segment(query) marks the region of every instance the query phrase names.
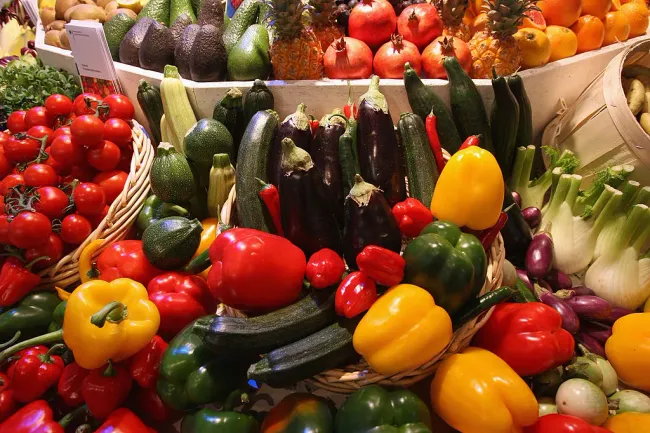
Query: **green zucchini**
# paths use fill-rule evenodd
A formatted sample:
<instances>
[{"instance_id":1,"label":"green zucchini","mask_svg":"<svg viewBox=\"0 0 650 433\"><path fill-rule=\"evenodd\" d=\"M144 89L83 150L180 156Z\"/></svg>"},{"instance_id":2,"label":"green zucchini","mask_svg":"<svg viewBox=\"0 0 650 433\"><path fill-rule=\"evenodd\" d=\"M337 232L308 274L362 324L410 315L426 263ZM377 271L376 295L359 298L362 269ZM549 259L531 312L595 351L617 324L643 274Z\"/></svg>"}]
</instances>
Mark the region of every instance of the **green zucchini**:
<instances>
[{"instance_id":1,"label":"green zucchini","mask_svg":"<svg viewBox=\"0 0 650 433\"><path fill-rule=\"evenodd\" d=\"M457 329L474 318L498 304L506 301L514 295L516 291L508 287L505 286L489 292L477 298L473 299L462 307L458 312L453 315L452 322L455 330Z\"/></svg>"},{"instance_id":2,"label":"green zucchini","mask_svg":"<svg viewBox=\"0 0 650 433\"><path fill-rule=\"evenodd\" d=\"M213 217L218 217L220 210L227 200L231 190L235 183L235 170L230 161L229 155L224 153L214 154L212 168L210 169L207 203L208 216Z\"/></svg>"},{"instance_id":3,"label":"green zucchini","mask_svg":"<svg viewBox=\"0 0 650 433\"><path fill-rule=\"evenodd\" d=\"M404 82L410 106L414 113L418 115L423 121L433 110L437 123L437 130L441 145L445 149L451 154L455 153L461 145L462 141L452 117L447 106L441 98L430 88L425 86L415 70L406 62L404 74Z\"/></svg>"},{"instance_id":4,"label":"green zucchini","mask_svg":"<svg viewBox=\"0 0 650 433\"><path fill-rule=\"evenodd\" d=\"M196 181L194 173L187 160L182 154L178 153L172 145L168 143L162 142L158 147L157 154L152 163L150 174L151 189L155 195L165 202L177 204L183 204L190 200L195 194L196 190Z\"/></svg>"},{"instance_id":5,"label":"green zucchini","mask_svg":"<svg viewBox=\"0 0 650 433\"><path fill-rule=\"evenodd\" d=\"M272 93L262 80L256 79L252 87L247 91L244 103L244 121L247 126L253 116L259 111L274 109L274 97Z\"/></svg>"},{"instance_id":6,"label":"green zucchini","mask_svg":"<svg viewBox=\"0 0 650 433\"><path fill-rule=\"evenodd\" d=\"M516 99L519 105L519 120L516 143L516 148L523 146L523 148L533 144L533 137L534 133L533 126L533 121L532 106L525 89L521 76L517 74L513 74L506 79L509 87ZM536 145L536 149L532 173L535 178L543 173L546 169L543 159L542 148Z\"/></svg>"},{"instance_id":7,"label":"green zucchini","mask_svg":"<svg viewBox=\"0 0 650 433\"><path fill-rule=\"evenodd\" d=\"M244 120L243 103L243 96L241 91L235 87L226 92L224 96L215 106L213 113L213 119L219 121L228 129L232 136L233 140L233 161L236 166L236 159L239 146L246 125Z\"/></svg>"},{"instance_id":8,"label":"green zucchini","mask_svg":"<svg viewBox=\"0 0 650 433\"><path fill-rule=\"evenodd\" d=\"M346 326L342 323L335 323L307 337L290 344L267 353L261 360L251 366L248 371L248 378L267 384L272 387L279 387L288 386L309 378L324 371L337 367L354 358L356 354L352 342L354 330L349 328L354 328L357 322Z\"/></svg>"},{"instance_id":9,"label":"green zucchini","mask_svg":"<svg viewBox=\"0 0 650 433\"><path fill-rule=\"evenodd\" d=\"M494 154L494 149L492 144L490 127L487 113L481 96L476 86L473 81L464 71L455 57L444 57L443 64L449 80L450 100L451 109L454 120L461 138L463 140L472 135L481 135L480 146Z\"/></svg>"},{"instance_id":10,"label":"green zucchini","mask_svg":"<svg viewBox=\"0 0 650 433\"><path fill-rule=\"evenodd\" d=\"M137 93L137 99L142 110L149 124L149 129L152 134L152 138L155 143L161 143L161 134L160 123L164 112L160 93L159 89L143 79L139 83Z\"/></svg>"},{"instance_id":11,"label":"green zucchini","mask_svg":"<svg viewBox=\"0 0 650 433\"><path fill-rule=\"evenodd\" d=\"M259 188L258 178L268 183L267 166L271 144L277 132L279 120L277 113L271 110L257 112L250 121L243 135L238 155L238 163L236 169L236 200L238 221L240 227L252 228L271 233L270 227L274 227L269 222L262 203L258 196Z\"/></svg>"},{"instance_id":12,"label":"green zucchini","mask_svg":"<svg viewBox=\"0 0 650 433\"><path fill-rule=\"evenodd\" d=\"M504 179L510 178L514 161L520 113L519 105L514 95L508 85L505 77L498 77L495 72L492 84L495 98L492 106L491 123L492 142L495 149L495 155L501 169Z\"/></svg>"},{"instance_id":13,"label":"green zucchini","mask_svg":"<svg viewBox=\"0 0 650 433\"><path fill-rule=\"evenodd\" d=\"M263 354L298 340L320 330L336 321L336 314L334 310L334 293L326 294L315 292L306 296L293 304L270 313L249 318L242 318L212 315L202 318L196 323L194 332L201 336L210 349L217 351L225 350L258 354Z\"/></svg>"},{"instance_id":14,"label":"green zucchini","mask_svg":"<svg viewBox=\"0 0 650 433\"><path fill-rule=\"evenodd\" d=\"M142 238L142 247L147 260L156 268L164 270L173 270L181 268L190 262L200 243L202 227L198 219L190 220L183 217L168 217L154 222L145 229Z\"/></svg>"},{"instance_id":15,"label":"green zucchini","mask_svg":"<svg viewBox=\"0 0 650 433\"><path fill-rule=\"evenodd\" d=\"M428 208L431 203L433 193L439 174L427 136L423 120L417 114L409 113L402 113L398 122L398 132L404 155L409 192L410 196L417 199L421 202Z\"/></svg>"}]
</instances>

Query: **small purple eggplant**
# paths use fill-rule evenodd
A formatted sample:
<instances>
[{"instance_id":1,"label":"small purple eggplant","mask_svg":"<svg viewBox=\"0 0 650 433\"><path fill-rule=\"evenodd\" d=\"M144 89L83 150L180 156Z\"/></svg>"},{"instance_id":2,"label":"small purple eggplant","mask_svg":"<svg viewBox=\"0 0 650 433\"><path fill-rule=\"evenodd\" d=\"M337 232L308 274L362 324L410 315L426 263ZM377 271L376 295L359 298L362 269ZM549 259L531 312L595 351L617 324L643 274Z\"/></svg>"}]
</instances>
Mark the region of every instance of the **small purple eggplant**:
<instances>
[{"instance_id":1,"label":"small purple eggplant","mask_svg":"<svg viewBox=\"0 0 650 433\"><path fill-rule=\"evenodd\" d=\"M612 335L612 330L611 326L595 322L583 322L581 325L581 333L589 336L593 338L601 344L604 345L609 337Z\"/></svg>"},{"instance_id":2,"label":"small purple eggplant","mask_svg":"<svg viewBox=\"0 0 650 433\"><path fill-rule=\"evenodd\" d=\"M583 296L588 295L595 296L595 292L589 288L585 286L578 286L570 289L574 292L576 296Z\"/></svg>"},{"instance_id":3,"label":"small purple eggplant","mask_svg":"<svg viewBox=\"0 0 650 433\"><path fill-rule=\"evenodd\" d=\"M553 242L551 236L545 232L541 232L534 236L527 250L525 261L527 274L531 277L540 279L546 276L551 271L553 260Z\"/></svg>"},{"instance_id":4,"label":"small purple eggplant","mask_svg":"<svg viewBox=\"0 0 650 433\"><path fill-rule=\"evenodd\" d=\"M611 308L611 310L610 315L607 317L599 320L605 323L612 324L617 320L622 317L627 315L633 313L633 311L622 307L617 307L615 306Z\"/></svg>"},{"instance_id":5,"label":"small purple eggplant","mask_svg":"<svg viewBox=\"0 0 650 433\"><path fill-rule=\"evenodd\" d=\"M577 314L575 312L564 300L558 298L551 292L538 285L535 285L535 293L541 302L555 309L562 316L562 327L573 335L580 330L580 321Z\"/></svg>"},{"instance_id":6,"label":"small purple eggplant","mask_svg":"<svg viewBox=\"0 0 650 433\"><path fill-rule=\"evenodd\" d=\"M574 296L565 300L568 305L581 317L595 320L604 319L610 316L612 308L610 303L600 297L591 295L586 295L582 296Z\"/></svg>"},{"instance_id":7,"label":"small purple eggplant","mask_svg":"<svg viewBox=\"0 0 650 433\"><path fill-rule=\"evenodd\" d=\"M541 222L542 216L541 212L538 208L534 207L529 207L522 210L522 214L525 220L531 229L536 229Z\"/></svg>"},{"instance_id":8,"label":"small purple eggplant","mask_svg":"<svg viewBox=\"0 0 650 433\"><path fill-rule=\"evenodd\" d=\"M514 201L517 205L517 206L521 207L522 202L521 199L520 194L515 191L511 191L512 196Z\"/></svg>"},{"instance_id":9,"label":"small purple eggplant","mask_svg":"<svg viewBox=\"0 0 650 433\"><path fill-rule=\"evenodd\" d=\"M588 335L581 332L575 337L578 342L584 346L591 352L604 358L606 358L606 354L603 345L594 338Z\"/></svg>"},{"instance_id":10,"label":"small purple eggplant","mask_svg":"<svg viewBox=\"0 0 650 433\"><path fill-rule=\"evenodd\" d=\"M519 279L533 292L534 288L525 270L521 269L516 269L516 272Z\"/></svg>"},{"instance_id":11,"label":"small purple eggplant","mask_svg":"<svg viewBox=\"0 0 650 433\"><path fill-rule=\"evenodd\" d=\"M573 285L571 279L567 275L562 272L555 270L551 270L544 278L545 281L547 281L554 291L566 289L571 289Z\"/></svg>"}]
</instances>

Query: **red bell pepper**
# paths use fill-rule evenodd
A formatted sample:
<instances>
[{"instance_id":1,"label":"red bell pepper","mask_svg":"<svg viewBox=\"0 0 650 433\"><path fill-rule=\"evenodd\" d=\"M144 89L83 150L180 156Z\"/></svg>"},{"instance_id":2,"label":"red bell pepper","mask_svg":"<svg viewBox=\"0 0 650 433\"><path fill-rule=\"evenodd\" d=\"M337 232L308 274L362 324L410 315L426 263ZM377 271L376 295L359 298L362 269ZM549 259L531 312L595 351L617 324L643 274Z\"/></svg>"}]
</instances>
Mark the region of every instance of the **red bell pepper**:
<instances>
[{"instance_id":1,"label":"red bell pepper","mask_svg":"<svg viewBox=\"0 0 650 433\"><path fill-rule=\"evenodd\" d=\"M99 274L98 278L109 282L119 278L129 278L139 282L145 286L156 276L164 272L154 267L149 262L146 258L142 249L142 242L138 240L125 240L112 243L99 255L96 265Z\"/></svg>"},{"instance_id":2,"label":"red bell pepper","mask_svg":"<svg viewBox=\"0 0 650 433\"><path fill-rule=\"evenodd\" d=\"M216 311L217 303L215 296L211 293L206 281L201 277L193 275L184 275L178 272L169 272L153 278L148 285L149 298L156 306L160 314L160 325L159 332L166 336L172 337L179 333L185 326L197 318Z\"/></svg>"},{"instance_id":3,"label":"red bell pepper","mask_svg":"<svg viewBox=\"0 0 650 433\"><path fill-rule=\"evenodd\" d=\"M127 370L120 366L109 362L108 367L92 370L84 380L82 388L82 394L88 409L95 418L104 419L120 406L125 401L129 394L132 386L132 380Z\"/></svg>"},{"instance_id":4,"label":"red bell pepper","mask_svg":"<svg viewBox=\"0 0 650 433\"><path fill-rule=\"evenodd\" d=\"M425 124L427 134L430 144L436 163L439 172L443 172L442 171L446 163L443 157L442 148L437 130L437 124L436 117L432 110L430 114L427 116Z\"/></svg>"},{"instance_id":5,"label":"red bell pepper","mask_svg":"<svg viewBox=\"0 0 650 433\"><path fill-rule=\"evenodd\" d=\"M209 253L212 265L207 280L210 288L220 301L229 306L246 311L266 311L276 309L290 304L297 300L302 289L306 265L305 255L299 248L283 237L252 229L234 228L221 233L210 246Z\"/></svg>"},{"instance_id":6,"label":"red bell pepper","mask_svg":"<svg viewBox=\"0 0 650 433\"><path fill-rule=\"evenodd\" d=\"M534 425L524 428L524 433L612 433L610 430L602 427L592 425L581 419L570 415L554 414L549 414L539 418L537 422Z\"/></svg>"},{"instance_id":7,"label":"red bell pepper","mask_svg":"<svg viewBox=\"0 0 650 433\"><path fill-rule=\"evenodd\" d=\"M325 248L315 253L310 257L306 267L306 278L312 288L319 289L323 289L339 283L345 271L345 264L341 256L331 249Z\"/></svg>"},{"instance_id":8,"label":"red bell pepper","mask_svg":"<svg viewBox=\"0 0 650 433\"><path fill-rule=\"evenodd\" d=\"M7 307L17 303L39 284L41 280L41 276L30 271L31 267L36 263L42 260L49 260L49 257L39 257L26 264L18 257L8 256L0 269L0 307Z\"/></svg>"},{"instance_id":9,"label":"red bell pepper","mask_svg":"<svg viewBox=\"0 0 650 433\"><path fill-rule=\"evenodd\" d=\"M11 382L7 375L3 373L0 373L0 423L6 419L14 413L15 413L18 407L13 397L13 390L11 387Z\"/></svg>"},{"instance_id":10,"label":"red bell pepper","mask_svg":"<svg viewBox=\"0 0 650 433\"><path fill-rule=\"evenodd\" d=\"M537 302L527 303L509 303L497 305L488 321L475 336L473 345L486 349L494 353L502 359L521 376L529 376L539 374L552 368L562 365L572 358L574 351L574 340L570 333L562 328L562 318L556 310L544 304Z\"/></svg>"},{"instance_id":11,"label":"red bell pepper","mask_svg":"<svg viewBox=\"0 0 650 433\"><path fill-rule=\"evenodd\" d=\"M173 410L163 403L158 394L155 387L150 388L138 388L134 396L134 409L138 415L145 419L154 423L170 425L182 418L183 412Z\"/></svg>"},{"instance_id":12,"label":"red bell pepper","mask_svg":"<svg viewBox=\"0 0 650 433\"><path fill-rule=\"evenodd\" d=\"M463 150L471 146L479 146L480 144L480 134L479 136L475 135L470 135L472 136L467 137L460 147L458 151Z\"/></svg>"},{"instance_id":13,"label":"red bell pepper","mask_svg":"<svg viewBox=\"0 0 650 433\"><path fill-rule=\"evenodd\" d=\"M14 391L14 399L19 402L26 403L33 401L43 396L43 394L53 386L57 384L63 372L65 366L61 356L52 355L53 352L63 347L63 345L55 345L47 352L43 354L33 355L24 355L18 360L13 370L12 384Z\"/></svg>"},{"instance_id":14,"label":"red bell pepper","mask_svg":"<svg viewBox=\"0 0 650 433\"><path fill-rule=\"evenodd\" d=\"M352 318L368 310L378 298L375 282L371 279L363 272L352 272L341 282L335 295L335 309L338 315L344 316L348 318Z\"/></svg>"},{"instance_id":15,"label":"red bell pepper","mask_svg":"<svg viewBox=\"0 0 650 433\"><path fill-rule=\"evenodd\" d=\"M94 433L156 433L156 431L148 427L131 411L125 408L120 408L111 413L104 423Z\"/></svg>"},{"instance_id":16,"label":"red bell pepper","mask_svg":"<svg viewBox=\"0 0 650 433\"><path fill-rule=\"evenodd\" d=\"M267 183L260 179L258 179L262 187L258 194L265 206L273 223L275 233L281 236L284 236L281 220L281 212L279 194L277 187L273 184Z\"/></svg>"},{"instance_id":17,"label":"red bell pepper","mask_svg":"<svg viewBox=\"0 0 650 433\"><path fill-rule=\"evenodd\" d=\"M400 230L403 235L409 237L416 237L420 234L424 227L433 221L433 216L430 210L418 200L414 198L407 198L406 200L398 203L392 208L392 212L396 219Z\"/></svg>"},{"instance_id":18,"label":"red bell pepper","mask_svg":"<svg viewBox=\"0 0 650 433\"><path fill-rule=\"evenodd\" d=\"M38 400L30 403L20 409L0 425L0 433L65 433L65 427L72 422L81 409L85 412L85 408L80 408L67 415L57 423L53 418L53 411L45 400Z\"/></svg>"},{"instance_id":19,"label":"red bell pepper","mask_svg":"<svg viewBox=\"0 0 650 433\"><path fill-rule=\"evenodd\" d=\"M131 358L129 369L131 377L134 380L143 388L150 388L155 386L162 357L162 356L168 345L160 336L154 336L150 343L142 349Z\"/></svg>"},{"instance_id":20,"label":"red bell pepper","mask_svg":"<svg viewBox=\"0 0 650 433\"><path fill-rule=\"evenodd\" d=\"M380 285L391 287L400 283L404 279L405 260L397 253L382 247L373 245L368 245L357 256L356 261L358 268L370 278Z\"/></svg>"},{"instance_id":21,"label":"red bell pepper","mask_svg":"<svg viewBox=\"0 0 650 433\"><path fill-rule=\"evenodd\" d=\"M17 363L22 357L26 356L35 355L39 355L47 353L49 349L46 346L38 345L20 351L11 357L10 360L11 360L7 369L7 376L11 379L13 378L14 370Z\"/></svg>"},{"instance_id":22,"label":"red bell pepper","mask_svg":"<svg viewBox=\"0 0 650 433\"><path fill-rule=\"evenodd\" d=\"M67 406L72 407L78 407L84 403L84 398L82 393L83 383L90 371L79 366L76 362L72 362L65 367L57 386L57 392Z\"/></svg>"}]
</instances>

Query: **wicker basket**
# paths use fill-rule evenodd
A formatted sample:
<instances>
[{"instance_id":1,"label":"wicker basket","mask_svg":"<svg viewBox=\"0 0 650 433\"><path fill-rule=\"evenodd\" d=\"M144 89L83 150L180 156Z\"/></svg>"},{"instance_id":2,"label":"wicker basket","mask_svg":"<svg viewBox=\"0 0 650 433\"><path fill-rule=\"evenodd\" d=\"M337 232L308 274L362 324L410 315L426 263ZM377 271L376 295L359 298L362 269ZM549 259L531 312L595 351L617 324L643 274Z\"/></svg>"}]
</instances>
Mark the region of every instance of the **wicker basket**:
<instances>
[{"instance_id":1,"label":"wicker basket","mask_svg":"<svg viewBox=\"0 0 650 433\"><path fill-rule=\"evenodd\" d=\"M107 216L83 243L71 253L61 258L57 263L39 273L42 277L40 287L51 287L55 286L64 287L79 281L79 258L86 245L97 239L105 239L103 248L114 242L125 238L136 218L149 192L149 173L155 153L152 144L143 127L134 120L132 132L133 142L133 155L129 174L123 190L110 206Z\"/></svg>"}]
</instances>

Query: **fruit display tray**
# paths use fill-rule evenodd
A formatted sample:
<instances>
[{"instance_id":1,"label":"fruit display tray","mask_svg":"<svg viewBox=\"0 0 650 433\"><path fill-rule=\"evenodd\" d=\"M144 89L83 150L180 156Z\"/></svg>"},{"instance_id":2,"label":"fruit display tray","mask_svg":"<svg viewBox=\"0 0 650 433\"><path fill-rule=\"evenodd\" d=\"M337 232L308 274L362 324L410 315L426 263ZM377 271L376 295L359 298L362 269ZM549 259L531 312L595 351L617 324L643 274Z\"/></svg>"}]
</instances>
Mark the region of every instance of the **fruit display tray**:
<instances>
[{"instance_id":1,"label":"fruit display tray","mask_svg":"<svg viewBox=\"0 0 650 433\"><path fill-rule=\"evenodd\" d=\"M650 39L648 34L627 41L551 63L545 66L520 72L533 107L534 137L539 137L546 126L563 106L564 102L571 104L580 94L605 68L612 58L629 46L646 39ZM309 113L318 118L330 112L337 107L342 108L348 97L347 81L323 79L318 81L267 81L268 85L275 97L275 106L281 118L295 111L298 104L302 102L306 104ZM187 89L189 98L198 117L211 117L214 105L229 88L237 87L245 93L252 82L197 82L183 80ZM162 77L161 73L150 71L120 63L114 63L117 75L125 94L132 100L136 100L137 85L141 78L159 86ZM39 22L36 35L36 50L44 63L73 73L77 71L71 52L44 44L44 32ZM395 124L401 112L411 111L402 80L394 79L383 79L380 84L380 89L386 96ZM488 108L492 105L493 94L490 80L474 80ZM448 102L448 81L424 79L425 84L433 87L438 95ZM367 89L369 84L367 80L351 80L353 96L358 99ZM140 109L136 106L136 120L146 125L146 120Z\"/></svg>"}]
</instances>

